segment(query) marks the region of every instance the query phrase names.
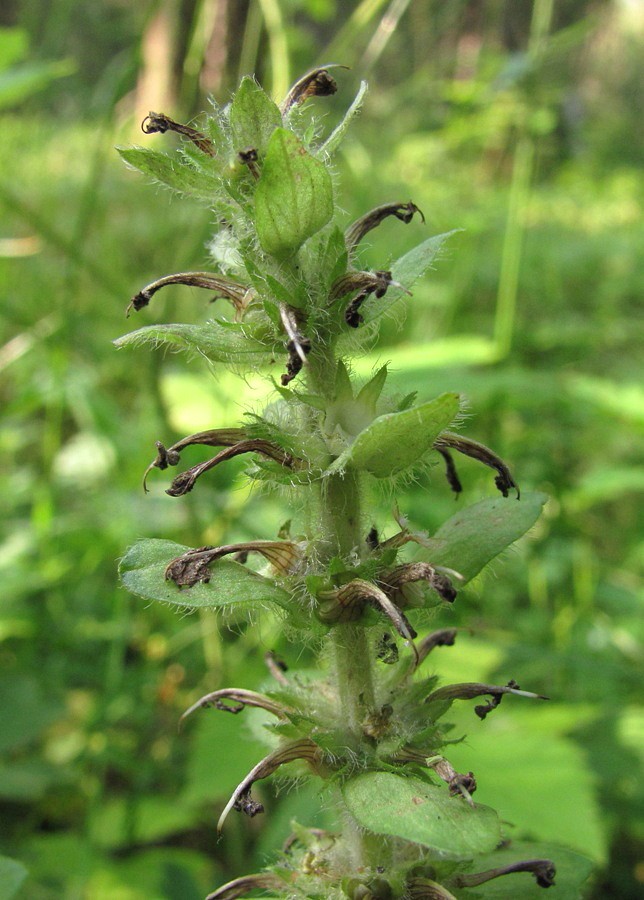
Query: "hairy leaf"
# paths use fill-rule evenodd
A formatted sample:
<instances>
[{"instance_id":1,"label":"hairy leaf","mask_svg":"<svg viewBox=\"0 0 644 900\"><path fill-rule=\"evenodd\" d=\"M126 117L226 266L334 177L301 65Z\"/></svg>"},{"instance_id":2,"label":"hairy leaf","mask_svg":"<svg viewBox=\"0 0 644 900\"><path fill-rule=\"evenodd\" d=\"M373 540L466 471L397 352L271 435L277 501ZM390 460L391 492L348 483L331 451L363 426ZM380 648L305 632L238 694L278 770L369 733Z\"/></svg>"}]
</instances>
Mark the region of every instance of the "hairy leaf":
<instances>
[{"instance_id":1,"label":"hairy leaf","mask_svg":"<svg viewBox=\"0 0 644 900\"><path fill-rule=\"evenodd\" d=\"M333 153L337 148L343 139L346 132L354 119L361 111L368 88L367 82L361 81L359 90L351 105L340 123L334 130L322 146L321 150L328 154Z\"/></svg>"},{"instance_id":2,"label":"hairy leaf","mask_svg":"<svg viewBox=\"0 0 644 900\"><path fill-rule=\"evenodd\" d=\"M463 577L465 582L469 581L489 562L528 531L537 520L548 498L544 493L528 492L521 495L521 500L498 498L485 499L460 511L446 521L432 537L436 542L436 549L431 549L430 558L433 565L445 566L457 570Z\"/></svg>"},{"instance_id":3,"label":"hairy leaf","mask_svg":"<svg viewBox=\"0 0 644 900\"><path fill-rule=\"evenodd\" d=\"M397 283L403 287L396 287L393 283L389 288L384 296L371 298L369 303L365 304L363 316L365 324L375 320L389 310L393 304L403 296L405 290L410 290L414 283L431 267L445 243L458 230L454 230L430 238L421 243L395 262L391 267L391 281Z\"/></svg>"},{"instance_id":4,"label":"hairy leaf","mask_svg":"<svg viewBox=\"0 0 644 900\"><path fill-rule=\"evenodd\" d=\"M235 362L240 361L260 363L272 360L272 346L253 336L252 331L246 325L232 325L227 323L210 322L204 325L171 324L147 326L125 335L114 342L117 348L146 344L161 345L168 345L200 354L214 362Z\"/></svg>"},{"instance_id":5,"label":"hairy leaf","mask_svg":"<svg viewBox=\"0 0 644 900\"><path fill-rule=\"evenodd\" d=\"M245 607L273 603L288 609L290 600L289 594L270 580L233 561L224 559L212 564L210 582L200 582L189 588L182 590L172 581L166 580L166 567L171 560L192 549L166 540L149 539L138 542L127 552L120 564L121 579L125 587L133 593L144 598L192 608L199 607L214 608L226 606Z\"/></svg>"},{"instance_id":6,"label":"hairy leaf","mask_svg":"<svg viewBox=\"0 0 644 900\"><path fill-rule=\"evenodd\" d=\"M305 240L321 229L331 218L333 211L333 195L331 178L325 166L309 154L296 136L283 128L278 128L272 134L255 193L256 226L260 243L266 252L279 257L289 256L296 252Z\"/></svg>"},{"instance_id":7,"label":"hairy leaf","mask_svg":"<svg viewBox=\"0 0 644 900\"><path fill-rule=\"evenodd\" d=\"M278 108L252 77L247 76L243 78L230 107L230 123L232 135L233 149L237 152L252 148L263 154L273 131L282 124L282 118Z\"/></svg>"},{"instance_id":8,"label":"hairy leaf","mask_svg":"<svg viewBox=\"0 0 644 900\"><path fill-rule=\"evenodd\" d=\"M414 777L406 777L384 772L368 772L349 780L343 787L343 795L349 809L360 825L377 834L391 835L423 845L451 858L465 858L493 850L500 841L500 823L493 809L478 804L472 807L459 798L451 797L447 791Z\"/></svg>"},{"instance_id":9,"label":"hairy leaf","mask_svg":"<svg viewBox=\"0 0 644 900\"><path fill-rule=\"evenodd\" d=\"M393 475L416 463L431 446L439 433L454 419L459 409L459 394L445 393L431 401L410 409L377 417L331 465L326 474L338 472L350 467L367 471L379 478Z\"/></svg>"},{"instance_id":10,"label":"hairy leaf","mask_svg":"<svg viewBox=\"0 0 644 900\"><path fill-rule=\"evenodd\" d=\"M156 181L182 194L212 203L215 196L220 187L220 183L217 178L203 171L197 171L178 156L173 156L154 150L137 147L130 148L117 148L120 155L126 163Z\"/></svg>"}]
</instances>

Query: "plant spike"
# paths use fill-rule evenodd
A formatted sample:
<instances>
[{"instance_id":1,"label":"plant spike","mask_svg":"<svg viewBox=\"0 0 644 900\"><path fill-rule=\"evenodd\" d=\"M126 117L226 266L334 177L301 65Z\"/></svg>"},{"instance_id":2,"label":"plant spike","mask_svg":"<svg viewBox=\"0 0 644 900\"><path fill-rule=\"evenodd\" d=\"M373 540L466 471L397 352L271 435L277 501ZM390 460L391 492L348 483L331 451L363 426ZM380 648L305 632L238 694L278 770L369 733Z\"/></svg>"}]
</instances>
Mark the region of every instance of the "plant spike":
<instances>
[{"instance_id":1,"label":"plant spike","mask_svg":"<svg viewBox=\"0 0 644 900\"><path fill-rule=\"evenodd\" d=\"M346 225L330 158L364 101L364 82L344 119L325 141L305 121L305 101L335 93L338 84L323 65L299 78L278 108L252 77L245 77L226 111L218 111L202 133L163 114L150 113L142 123L145 134L176 132L190 143L175 157L141 149L121 151L124 160L165 185L211 203L221 228L211 247L216 271L179 272L156 279L132 297L127 311L144 309L156 292L172 284L195 285L229 301L220 318L196 324L149 325L119 340L118 347L149 342L187 350L242 374L273 364L286 366L266 411L247 416L246 425L197 431L166 447L161 441L145 474L179 465L183 451L194 446L220 448L213 457L177 474L166 493L175 498L210 486L201 476L234 456L249 455L249 477L291 493L296 512L272 539L250 539L194 549L159 539L137 542L120 564L124 584L141 597L177 605L242 611L276 605L295 643L319 651L321 673L317 681L294 674L271 650L264 655L273 686L263 691L223 687L205 694L182 714L181 722L198 709L213 708L235 714L250 706L269 714L270 752L243 778L218 818L218 832L233 809L252 816L264 810L250 789L289 762L303 760L310 775L327 783L342 830L331 832L295 824L280 861L263 872L234 879L210 894L208 900L230 900L261 889L286 899L450 900L498 875L529 871L543 888L554 882L554 862L539 858L504 864L501 823L495 811L472 800L477 784L473 772L458 773L443 753L454 740L442 719L455 700L489 696L474 712L483 720L507 694L538 700L546 697L517 687L468 681L446 685L418 670L437 646L453 646L458 628L440 628L417 639L416 607L447 609L462 602L456 591L533 525L546 498L528 491L517 504L504 501L517 484L505 461L481 443L451 431L462 407L460 395L451 392L417 402L413 393L400 402L388 394L386 364L363 384L355 377L348 347L358 347L430 267L452 232L427 239L382 270L365 271L353 266L361 240L388 217L416 226L426 221L415 202L385 203ZM444 459L449 487L458 495L462 490L452 453L467 455L494 469L500 494L458 512L433 535L413 530L395 505L392 537L378 507L369 505L370 485L385 484L392 493L430 464L437 451Z\"/></svg>"}]
</instances>

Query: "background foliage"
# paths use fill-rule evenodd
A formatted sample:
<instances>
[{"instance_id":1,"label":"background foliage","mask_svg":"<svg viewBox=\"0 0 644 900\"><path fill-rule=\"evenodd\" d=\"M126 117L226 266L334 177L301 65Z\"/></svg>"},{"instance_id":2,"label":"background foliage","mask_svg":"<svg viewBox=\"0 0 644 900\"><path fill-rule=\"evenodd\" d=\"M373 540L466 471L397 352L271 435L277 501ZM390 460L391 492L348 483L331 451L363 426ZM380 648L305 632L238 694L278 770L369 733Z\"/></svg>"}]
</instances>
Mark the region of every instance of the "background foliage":
<instances>
[{"instance_id":1,"label":"background foliage","mask_svg":"<svg viewBox=\"0 0 644 900\"><path fill-rule=\"evenodd\" d=\"M630 898L644 879L641 773L644 719L641 709L641 531L637 531L644 401L635 352L641 334L642 144L644 15L637 2L372 0L339 4L330 0L165 0L143 3L13 0L0 11L0 258L3 331L0 349L2 531L0 633L0 798L2 805L2 896L41 898L197 898L226 878L259 868L290 832L289 820L324 821L313 789L268 793L264 821L233 819L219 844L213 826L223 799L261 754L251 729L231 717L205 713L177 736L177 716L201 693L228 684L255 689L267 676L262 657L268 649L301 664L307 650L291 646L268 617L259 626L145 606L116 587L116 559L141 535L196 545L273 536L288 514L273 497L248 494L235 461L179 504L151 481L152 493L144 497L139 480L159 438L168 443L184 432L233 424L267 392L264 381L209 376L201 362L113 348L109 342L125 331L124 305L141 286L166 271L205 267L213 224L208 211L152 187L122 167L113 145L143 141L137 125L150 108L187 120L205 106L208 91L223 102L241 74L253 71L279 97L296 76L318 62L349 64L319 126L330 130L363 76L371 82L366 107L338 159L350 219L383 201L412 198L427 216L429 234L462 228L430 277L417 288L406 323L386 326L384 351L402 392L464 391L475 414L467 430L509 460L522 486L551 494L545 516L528 540L458 598L452 623L464 629L455 646L437 652L437 670L446 680L519 678L552 700L537 710L508 707L481 728L466 708L458 725L469 734L462 760L476 768L480 800L496 806L521 837L555 841L596 858L601 870L594 894ZM437 469L403 496L414 526L434 531L455 507ZM369 262L378 268L411 245L405 228L370 234ZM176 303L200 322L207 313L195 292L178 287L154 300L165 321L174 321ZM494 494L491 480L474 465L460 467L469 497Z\"/></svg>"}]
</instances>

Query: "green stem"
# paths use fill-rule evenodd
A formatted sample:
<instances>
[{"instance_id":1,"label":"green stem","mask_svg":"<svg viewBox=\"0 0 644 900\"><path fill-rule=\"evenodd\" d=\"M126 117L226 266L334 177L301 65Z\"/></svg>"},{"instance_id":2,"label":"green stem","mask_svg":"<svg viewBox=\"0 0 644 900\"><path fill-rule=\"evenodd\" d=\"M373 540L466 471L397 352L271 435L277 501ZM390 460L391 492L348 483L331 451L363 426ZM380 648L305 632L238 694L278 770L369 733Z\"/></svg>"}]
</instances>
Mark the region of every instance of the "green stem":
<instances>
[{"instance_id":1,"label":"green stem","mask_svg":"<svg viewBox=\"0 0 644 900\"><path fill-rule=\"evenodd\" d=\"M354 751L359 759L366 740L363 730L363 724L368 713L375 708L373 661L368 639L364 626L358 623L337 623L329 632L328 639L331 674L338 702L338 722L345 732L346 745ZM346 560L365 546L360 503L360 478L358 473L348 470L342 475L331 475L320 490L318 512L321 536L317 549L319 560L323 563L337 556ZM376 868L386 856L386 842L377 836L365 834L339 801L339 806L344 819L344 834L353 853L356 867ZM331 400L337 362L331 353L313 359L308 369L308 383L312 390Z\"/></svg>"}]
</instances>

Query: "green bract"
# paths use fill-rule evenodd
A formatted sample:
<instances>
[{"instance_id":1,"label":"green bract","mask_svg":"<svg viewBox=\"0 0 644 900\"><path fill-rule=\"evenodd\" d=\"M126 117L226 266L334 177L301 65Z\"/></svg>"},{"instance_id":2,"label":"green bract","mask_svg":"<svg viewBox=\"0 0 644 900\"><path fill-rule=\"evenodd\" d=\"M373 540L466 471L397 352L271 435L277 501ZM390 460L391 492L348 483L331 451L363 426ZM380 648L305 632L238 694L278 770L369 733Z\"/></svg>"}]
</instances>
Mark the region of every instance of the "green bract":
<instances>
[{"instance_id":1,"label":"green bract","mask_svg":"<svg viewBox=\"0 0 644 900\"><path fill-rule=\"evenodd\" d=\"M262 155L274 130L282 124L281 114L277 106L251 77L244 77L231 105L229 115L233 150L237 152L255 148Z\"/></svg>"},{"instance_id":2,"label":"green bract","mask_svg":"<svg viewBox=\"0 0 644 900\"><path fill-rule=\"evenodd\" d=\"M401 412L383 415L375 419L369 426L359 433L350 447L334 460L326 474L332 474L350 468L367 471L378 478L383 478L397 474L415 463L430 450L435 439L453 420L459 411L459 395L446 393L434 400Z\"/></svg>"},{"instance_id":3,"label":"green bract","mask_svg":"<svg viewBox=\"0 0 644 900\"><path fill-rule=\"evenodd\" d=\"M261 246L268 253L280 258L293 255L307 239L316 233L329 221L333 214L333 191L331 177L324 164L310 155L302 143L293 133L279 127L273 133L269 142L265 160L255 194L256 229Z\"/></svg>"},{"instance_id":4,"label":"green bract","mask_svg":"<svg viewBox=\"0 0 644 900\"><path fill-rule=\"evenodd\" d=\"M456 802L438 787L414 777L407 777L385 772L368 772L348 781L343 788L343 795L352 814L363 827L378 834L395 836L423 845L438 854L455 858L469 858L473 855L489 852L497 846L501 838L500 823L495 812L489 807Z\"/></svg>"},{"instance_id":5,"label":"green bract","mask_svg":"<svg viewBox=\"0 0 644 900\"><path fill-rule=\"evenodd\" d=\"M425 608L468 607L458 590L534 525L547 498L541 493L520 490L508 465L490 448L454 428L463 400L455 391L418 403L413 393L398 399L387 391L388 366L381 365L361 384L351 369L355 348L373 342L379 321L407 299L415 283L434 265L452 232L423 239L395 262L372 271L361 267L359 242L375 227L422 229L423 214L413 201L385 202L352 221L342 210L329 160L364 101L364 83L343 121L324 140L310 124L305 106L337 91L333 65L306 72L278 107L251 77L244 78L230 105L205 121L203 132L153 112L143 122L146 133L174 131L185 141L174 156L137 148L120 151L125 161L159 182L212 205L219 229L211 244L214 271L174 272L145 285L131 300L127 312L154 316L157 292L188 286L217 301L215 320L193 303L191 323L150 323L116 341L118 347L159 346L185 349L210 361L215 378L223 364L243 375L258 370L266 374L268 405L234 421L157 445L157 454L146 471L171 469L167 503L182 503L189 492L212 491L212 470L244 457L247 475L285 496L285 524L276 535L235 535L238 542L193 549L168 540L142 540L121 561L122 584L139 597L177 606L233 612L276 610L295 642L292 663L311 650L320 654L318 678L285 672L269 658L274 684L260 691L220 687L190 707L239 712L246 706L259 707L268 754L243 773L220 818L220 827L233 810L253 816L264 808L252 794L255 783L282 769L326 780L337 810L333 834L295 824L283 863L234 881L210 896L215 900L265 889L282 898L375 898L515 896L488 886L481 870L509 858L512 879L534 877L545 886L551 885L555 867L548 858L515 862L513 847L495 852L506 836L495 811L472 800L478 784L472 771L457 773L449 759L454 739L444 718L455 700L478 700L473 712L483 721L509 693L513 703L546 699L527 685L479 683L473 671L446 685L426 669L432 648L454 644L456 628L428 629ZM431 535L417 530L398 511L402 486L431 464L443 462L448 483L434 477L430 490L461 493L457 456L466 455L493 471L499 495L463 506ZM385 485L394 515L369 500L376 485ZM563 856L570 880L584 872L584 864ZM237 521L237 532L252 527L252 515ZM203 537L221 529L202 522ZM217 768L218 740L214 740L212 766Z\"/></svg>"}]
</instances>

